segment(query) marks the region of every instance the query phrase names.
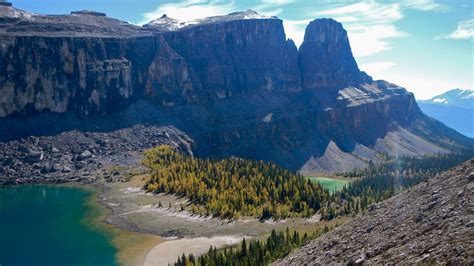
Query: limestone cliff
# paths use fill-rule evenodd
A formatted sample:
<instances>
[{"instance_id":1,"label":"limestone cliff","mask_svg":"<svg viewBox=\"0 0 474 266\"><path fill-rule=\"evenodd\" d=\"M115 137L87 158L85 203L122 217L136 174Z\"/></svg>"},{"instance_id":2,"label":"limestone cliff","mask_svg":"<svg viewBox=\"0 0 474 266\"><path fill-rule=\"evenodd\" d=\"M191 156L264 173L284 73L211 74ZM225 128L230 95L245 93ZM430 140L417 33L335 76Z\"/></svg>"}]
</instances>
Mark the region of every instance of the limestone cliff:
<instances>
[{"instance_id":1,"label":"limestone cliff","mask_svg":"<svg viewBox=\"0 0 474 266\"><path fill-rule=\"evenodd\" d=\"M341 24L331 19L318 19L309 23L305 32L304 40L299 50L299 60L301 71L301 77L304 89L309 90L318 90L337 89L344 88L350 85L358 85L367 82L372 82L371 78L364 73L360 71L352 54L347 34Z\"/></svg>"},{"instance_id":2,"label":"limestone cliff","mask_svg":"<svg viewBox=\"0 0 474 266\"><path fill-rule=\"evenodd\" d=\"M90 11L73 12L69 15L53 16L33 14L7 5L0 5L0 141L7 141L31 135L53 135L67 130L108 131L140 124L174 125L195 140L195 154L203 156L239 156L273 161L291 169L309 171L338 171L364 166L369 160L380 161L384 156L416 155L472 148L473 142L423 115L419 109L412 94L397 85L382 81L375 81L359 69L353 57L346 32L340 23L330 19L315 20L308 25L304 41L299 51L292 41L286 39L282 22L279 18L262 16L252 11L239 12L188 22L181 22L165 16L141 27L107 17L106 14Z\"/></svg>"}]
</instances>

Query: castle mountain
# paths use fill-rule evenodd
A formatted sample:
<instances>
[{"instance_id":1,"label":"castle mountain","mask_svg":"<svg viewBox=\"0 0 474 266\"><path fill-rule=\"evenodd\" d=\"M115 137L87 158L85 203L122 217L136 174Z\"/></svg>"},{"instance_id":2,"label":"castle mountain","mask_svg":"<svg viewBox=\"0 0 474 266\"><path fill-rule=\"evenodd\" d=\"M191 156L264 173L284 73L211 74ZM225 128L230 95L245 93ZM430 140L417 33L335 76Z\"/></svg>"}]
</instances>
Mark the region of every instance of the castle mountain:
<instances>
[{"instance_id":1,"label":"castle mountain","mask_svg":"<svg viewBox=\"0 0 474 266\"><path fill-rule=\"evenodd\" d=\"M225 157L234 156L275 162L286 168L308 172L335 172L366 166L369 161L379 162L388 156L412 156L453 151L472 148L474 142L421 112L412 93L397 85L381 80L374 80L359 68L352 54L347 33L339 22L331 19L316 19L307 26L303 43L299 49L285 34L281 19L259 15L252 11L239 12L187 22L180 22L166 15L143 26L135 26L94 11L79 11L66 15L40 15L20 10L3 2L0 9L0 140L6 142L29 136L51 136L71 130L87 132L109 132L138 125L173 126L193 140L192 151L197 156Z\"/></svg>"}]
</instances>

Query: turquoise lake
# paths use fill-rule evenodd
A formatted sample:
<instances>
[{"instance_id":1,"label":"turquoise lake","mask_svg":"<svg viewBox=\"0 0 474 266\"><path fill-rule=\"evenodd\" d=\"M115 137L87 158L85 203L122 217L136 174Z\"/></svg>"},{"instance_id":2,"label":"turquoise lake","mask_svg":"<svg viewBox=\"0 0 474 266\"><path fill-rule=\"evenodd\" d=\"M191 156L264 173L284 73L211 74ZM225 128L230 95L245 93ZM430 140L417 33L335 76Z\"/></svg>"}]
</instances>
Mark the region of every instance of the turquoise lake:
<instances>
[{"instance_id":1,"label":"turquoise lake","mask_svg":"<svg viewBox=\"0 0 474 266\"><path fill-rule=\"evenodd\" d=\"M93 192L72 187L60 186L20 186L18 187L0 189L0 266L21 265L51 265L116 265L115 259L116 249L110 242L110 238L106 233L101 231L99 226L95 226L87 218L93 211L88 203Z\"/></svg>"}]
</instances>

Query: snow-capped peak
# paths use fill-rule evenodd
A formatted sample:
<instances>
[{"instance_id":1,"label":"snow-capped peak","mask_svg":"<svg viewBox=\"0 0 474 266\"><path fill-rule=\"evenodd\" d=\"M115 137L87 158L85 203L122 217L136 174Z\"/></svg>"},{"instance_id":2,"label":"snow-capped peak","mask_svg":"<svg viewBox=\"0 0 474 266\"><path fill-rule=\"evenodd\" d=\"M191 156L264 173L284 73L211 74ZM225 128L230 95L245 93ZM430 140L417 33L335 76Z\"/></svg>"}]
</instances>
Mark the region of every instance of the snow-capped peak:
<instances>
[{"instance_id":1,"label":"snow-capped peak","mask_svg":"<svg viewBox=\"0 0 474 266\"><path fill-rule=\"evenodd\" d=\"M161 30L169 31L176 30L190 26L223 22L230 21L238 20L257 19L275 19L275 17L271 17L262 15L252 10L246 10L248 11L236 12L230 13L226 15L209 17L191 20L180 20L169 17L165 14L158 18L143 26L147 27L151 27L156 29Z\"/></svg>"},{"instance_id":2,"label":"snow-capped peak","mask_svg":"<svg viewBox=\"0 0 474 266\"><path fill-rule=\"evenodd\" d=\"M470 93L462 97L462 99L470 99L474 98L474 91L471 91Z\"/></svg>"},{"instance_id":3,"label":"snow-capped peak","mask_svg":"<svg viewBox=\"0 0 474 266\"><path fill-rule=\"evenodd\" d=\"M26 11L21 10L14 7L13 7L11 3L3 1L4 2L0 1L0 17L8 18L23 19L30 19L34 16L36 15L36 14Z\"/></svg>"},{"instance_id":4,"label":"snow-capped peak","mask_svg":"<svg viewBox=\"0 0 474 266\"><path fill-rule=\"evenodd\" d=\"M446 92L432 98L428 100L421 101L419 102L434 104L460 107L467 108L474 108L474 90L462 89L457 88Z\"/></svg>"}]
</instances>

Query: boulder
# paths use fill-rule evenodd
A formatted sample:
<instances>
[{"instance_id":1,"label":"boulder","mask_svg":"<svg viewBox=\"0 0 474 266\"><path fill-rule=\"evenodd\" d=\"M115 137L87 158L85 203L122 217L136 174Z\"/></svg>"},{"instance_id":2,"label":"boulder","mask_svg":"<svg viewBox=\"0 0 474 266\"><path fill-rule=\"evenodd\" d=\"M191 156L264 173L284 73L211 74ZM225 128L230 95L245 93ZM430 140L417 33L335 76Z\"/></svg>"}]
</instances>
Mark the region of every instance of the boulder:
<instances>
[{"instance_id":1,"label":"boulder","mask_svg":"<svg viewBox=\"0 0 474 266\"><path fill-rule=\"evenodd\" d=\"M27 156L27 162L32 163L37 163L43 160L44 158L44 153L39 151L30 151Z\"/></svg>"},{"instance_id":2,"label":"boulder","mask_svg":"<svg viewBox=\"0 0 474 266\"><path fill-rule=\"evenodd\" d=\"M82 152L78 157L79 160L83 160L88 159L92 157L92 153L88 150L86 150Z\"/></svg>"}]
</instances>

